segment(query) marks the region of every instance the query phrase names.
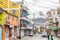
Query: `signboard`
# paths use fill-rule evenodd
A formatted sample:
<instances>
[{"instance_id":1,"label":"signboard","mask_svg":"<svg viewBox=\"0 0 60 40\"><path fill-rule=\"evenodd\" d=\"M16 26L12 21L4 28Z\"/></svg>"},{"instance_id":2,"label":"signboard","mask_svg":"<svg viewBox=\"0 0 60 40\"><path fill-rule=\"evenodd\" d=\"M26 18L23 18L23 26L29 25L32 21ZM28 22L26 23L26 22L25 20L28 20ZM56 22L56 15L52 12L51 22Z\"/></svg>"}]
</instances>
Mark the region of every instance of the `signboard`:
<instances>
[{"instance_id":1,"label":"signboard","mask_svg":"<svg viewBox=\"0 0 60 40\"><path fill-rule=\"evenodd\" d=\"M4 12L0 14L0 25L6 24L5 23L5 12Z\"/></svg>"},{"instance_id":2,"label":"signboard","mask_svg":"<svg viewBox=\"0 0 60 40\"><path fill-rule=\"evenodd\" d=\"M10 28L14 28L14 25L10 25Z\"/></svg>"}]
</instances>

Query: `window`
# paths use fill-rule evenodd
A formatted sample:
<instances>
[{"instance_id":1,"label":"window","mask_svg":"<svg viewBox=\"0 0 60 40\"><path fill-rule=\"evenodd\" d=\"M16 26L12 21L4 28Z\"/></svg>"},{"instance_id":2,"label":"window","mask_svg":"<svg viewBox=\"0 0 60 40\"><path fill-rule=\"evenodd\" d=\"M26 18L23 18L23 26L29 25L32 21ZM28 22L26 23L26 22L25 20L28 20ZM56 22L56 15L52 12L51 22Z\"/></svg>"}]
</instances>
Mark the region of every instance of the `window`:
<instances>
[{"instance_id":1,"label":"window","mask_svg":"<svg viewBox=\"0 0 60 40\"><path fill-rule=\"evenodd\" d=\"M16 14L16 10L12 10L12 14L15 15Z\"/></svg>"},{"instance_id":2,"label":"window","mask_svg":"<svg viewBox=\"0 0 60 40\"><path fill-rule=\"evenodd\" d=\"M12 6L15 6L17 4L13 3Z\"/></svg>"},{"instance_id":3,"label":"window","mask_svg":"<svg viewBox=\"0 0 60 40\"><path fill-rule=\"evenodd\" d=\"M12 17L12 20L14 20L14 17Z\"/></svg>"},{"instance_id":4,"label":"window","mask_svg":"<svg viewBox=\"0 0 60 40\"><path fill-rule=\"evenodd\" d=\"M18 18L16 18L16 21L18 21Z\"/></svg>"},{"instance_id":5,"label":"window","mask_svg":"<svg viewBox=\"0 0 60 40\"><path fill-rule=\"evenodd\" d=\"M8 18L9 20L9 15Z\"/></svg>"}]
</instances>

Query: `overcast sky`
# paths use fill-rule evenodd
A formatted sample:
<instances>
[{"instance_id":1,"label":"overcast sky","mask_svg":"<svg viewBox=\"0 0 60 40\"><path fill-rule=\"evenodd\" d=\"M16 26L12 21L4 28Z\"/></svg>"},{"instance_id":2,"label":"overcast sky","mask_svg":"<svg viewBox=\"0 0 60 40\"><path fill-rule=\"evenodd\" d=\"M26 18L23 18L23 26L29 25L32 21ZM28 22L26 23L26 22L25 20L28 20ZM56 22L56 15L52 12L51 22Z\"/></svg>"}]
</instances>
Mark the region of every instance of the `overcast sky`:
<instances>
[{"instance_id":1,"label":"overcast sky","mask_svg":"<svg viewBox=\"0 0 60 40\"><path fill-rule=\"evenodd\" d=\"M16 2L22 1L20 0L10 0ZM29 2L33 0L25 0Z\"/></svg>"},{"instance_id":2,"label":"overcast sky","mask_svg":"<svg viewBox=\"0 0 60 40\"><path fill-rule=\"evenodd\" d=\"M57 9L57 7L59 6L59 0L24 0L25 1L25 5L26 7L29 8L30 11L36 13L40 11L42 11L44 15L48 11L52 9ZM9 0L14 2L20 2L21 0ZM31 14L32 14L32 13ZM38 14L39 15L39 14ZM30 16L31 16L31 15ZM32 15L33 16L33 15Z\"/></svg>"}]
</instances>

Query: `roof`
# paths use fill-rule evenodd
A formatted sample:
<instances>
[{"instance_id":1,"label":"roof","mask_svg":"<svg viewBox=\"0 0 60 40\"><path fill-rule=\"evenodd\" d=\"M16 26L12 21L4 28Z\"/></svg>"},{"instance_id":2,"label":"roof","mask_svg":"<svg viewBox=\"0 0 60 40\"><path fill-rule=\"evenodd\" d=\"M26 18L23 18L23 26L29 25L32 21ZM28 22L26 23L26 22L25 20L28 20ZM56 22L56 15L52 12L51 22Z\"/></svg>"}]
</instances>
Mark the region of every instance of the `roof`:
<instances>
[{"instance_id":1,"label":"roof","mask_svg":"<svg viewBox=\"0 0 60 40\"><path fill-rule=\"evenodd\" d=\"M5 12L5 10L3 10L0 6L0 13Z\"/></svg>"},{"instance_id":2,"label":"roof","mask_svg":"<svg viewBox=\"0 0 60 40\"><path fill-rule=\"evenodd\" d=\"M18 18L18 17L7 12L7 11L0 7L0 13L4 12L10 15L14 16Z\"/></svg>"}]
</instances>

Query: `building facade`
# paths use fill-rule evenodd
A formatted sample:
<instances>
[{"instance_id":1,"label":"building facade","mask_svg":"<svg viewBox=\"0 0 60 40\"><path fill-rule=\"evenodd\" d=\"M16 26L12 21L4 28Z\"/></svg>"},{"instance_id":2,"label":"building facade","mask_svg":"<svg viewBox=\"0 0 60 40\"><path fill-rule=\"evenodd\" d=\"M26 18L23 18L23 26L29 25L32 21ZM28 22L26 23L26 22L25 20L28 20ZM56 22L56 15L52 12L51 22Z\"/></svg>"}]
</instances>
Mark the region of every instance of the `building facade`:
<instances>
[{"instance_id":1,"label":"building facade","mask_svg":"<svg viewBox=\"0 0 60 40\"><path fill-rule=\"evenodd\" d=\"M2 27L2 40L7 40L16 39L18 35L17 36L18 32L19 22L19 17L20 13L19 15L20 11L20 7L21 9L20 5L19 5L16 3L6 0L0 0L0 9L1 7L0 13L2 13L1 10L6 10L2 12L5 12L4 16L5 18L6 19L2 21L6 21L5 22Z\"/></svg>"},{"instance_id":2,"label":"building facade","mask_svg":"<svg viewBox=\"0 0 60 40\"><path fill-rule=\"evenodd\" d=\"M21 21L20 19L21 25L20 23L21 29L21 37L28 36L29 34L29 30L27 25L31 22L27 20L30 20L26 17L29 15L30 15L26 9L23 9L23 13L21 15Z\"/></svg>"}]
</instances>

